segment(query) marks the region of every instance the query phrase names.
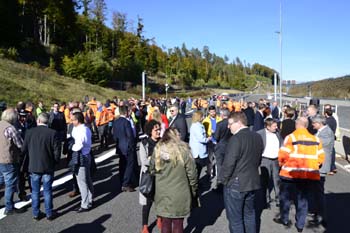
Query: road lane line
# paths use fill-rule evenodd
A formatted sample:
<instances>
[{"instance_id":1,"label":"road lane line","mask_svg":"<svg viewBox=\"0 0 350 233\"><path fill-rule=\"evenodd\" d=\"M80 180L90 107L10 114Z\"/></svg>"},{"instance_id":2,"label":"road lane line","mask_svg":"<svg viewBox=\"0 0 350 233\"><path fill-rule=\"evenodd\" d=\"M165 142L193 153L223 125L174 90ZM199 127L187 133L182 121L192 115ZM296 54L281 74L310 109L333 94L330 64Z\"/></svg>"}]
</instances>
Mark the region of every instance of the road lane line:
<instances>
[{"instance_id":1,"label":"road lane line","mask_svg":"<svg viewBox=\"0 0 350 233\"><path fill-rule=\"evenodd\" d=\"M53 185L53 189L58 187L69 181L73 178L72 174L68 173L68 174L61 178L57 180L54 180ZM102 155L95 159L95 161L97 164L102 162L110 158L114 155L115 155L115 150L113 147L113 149L106 153ZM15 208L21 209L22 208L31 204L31 199L27 200L29 201L19 201L15 203ZM6 217L5 213L4 215L5 207L0 209L0 220ZM30 199L30 195L31 194L27 195ZM41 190L42 192L43 188L41 188Z\"/></svg>"}]
</instances>

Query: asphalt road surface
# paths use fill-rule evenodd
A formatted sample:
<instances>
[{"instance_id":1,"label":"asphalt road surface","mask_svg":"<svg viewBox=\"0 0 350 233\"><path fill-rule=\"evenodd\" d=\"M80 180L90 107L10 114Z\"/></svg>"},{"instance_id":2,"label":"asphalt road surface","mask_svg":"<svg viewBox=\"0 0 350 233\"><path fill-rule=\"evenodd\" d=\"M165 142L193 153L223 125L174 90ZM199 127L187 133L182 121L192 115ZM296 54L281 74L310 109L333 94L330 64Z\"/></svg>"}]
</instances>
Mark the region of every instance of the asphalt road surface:
<instances>
[{"instance_id":1,"label":"asphalt road surface","mask_svg":"<svg viewBox=\"0 0 350 233\"><path fill-rule=\"evenodd\" d=\"M67 194L71 191L71 184L69 180L62 184L58 184L54 190L54 209L58 212L59 216L54 220L50 222L44 218L39 221L32 220L32 217L30 204L24 208L28 210L24 213L1 217L3 210L3 188L0 192L0 233L10 233L14 232L31 233L46 232L44 233L57 232L65 233L72 232L93 232L100 233L104 232L123 233L137 233L141 231L141 207L138 203L138 192L128 193L121 192L118 176L118 156L113 154L113 150L103 156L97 156L98 164L98 170L94 178L95 198L94 208L88 212L78 214L73 210L80 205L80 197L69 198ZM209 233L228 233L228 225L223 204L222 194L212 191L209 185L201 187L201 208L194 209L191 215L184 223L186 233L194 232L198 233L202 232ZM350 232L348 220L350 220L350 174L342 169L338 169L338 173L333 176L327 177L326 186L326 191L327 207L329 215L329 226L327 232L334 233L346 233ZM272 220L279 210L273 205L271 209L265 209L261 216L261 227L260 232L265 233L296 232L294 226L287 230L282 226L275 224ZM159 232L155 223L156 217L152 207L149 221L151 226L151 232L155 233ZM322 227L314 227L306 225L304 232L325 232ZM56 179L69 179L66 175L67 169L62 167L56 173L60 175ZM294 210L292 210L290 217L294 225ZM41 210L44 211L43 203L41 203Z\"/></svg>"}]
</instances>

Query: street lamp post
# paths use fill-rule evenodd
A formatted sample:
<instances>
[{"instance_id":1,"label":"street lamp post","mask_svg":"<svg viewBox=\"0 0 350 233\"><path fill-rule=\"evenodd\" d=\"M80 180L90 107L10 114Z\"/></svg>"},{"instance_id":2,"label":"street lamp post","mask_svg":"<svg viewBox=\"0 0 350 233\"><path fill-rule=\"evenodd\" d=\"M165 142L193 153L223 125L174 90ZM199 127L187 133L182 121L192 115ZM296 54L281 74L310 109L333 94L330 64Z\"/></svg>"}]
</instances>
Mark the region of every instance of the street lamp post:
<instances>
[{"instance_id":1,"label":"street lamp post","mask_svg":"<svg viewBox=\"0 0 350 233\"><path fill-rule=\"evenodd\" d=\"M279 79L280 83L280 107L282 107L282 0L280 0L280 28L279 35L280 51L280 81Z\"/></svg>"}]
</instances>

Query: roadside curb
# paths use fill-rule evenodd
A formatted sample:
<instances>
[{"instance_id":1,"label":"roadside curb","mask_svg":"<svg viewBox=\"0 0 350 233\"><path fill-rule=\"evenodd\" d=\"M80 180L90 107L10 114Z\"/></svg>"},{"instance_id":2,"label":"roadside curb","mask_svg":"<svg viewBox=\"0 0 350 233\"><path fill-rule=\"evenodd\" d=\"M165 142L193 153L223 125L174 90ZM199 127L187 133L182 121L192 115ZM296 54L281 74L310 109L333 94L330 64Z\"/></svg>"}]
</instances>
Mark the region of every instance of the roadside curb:
<instances>
[{"instance_id":1,"label":"roadside curb","mask_svg":"<svg viewBox=\"0 0 350 233\"><path fill-rule=\"evenodd\" d=\"M337 154L336 155L336 159L335 163L337 167L342 169L347 172L350 173L350 163L344 159L341 155Z\"/></svg>"}]
</instances>

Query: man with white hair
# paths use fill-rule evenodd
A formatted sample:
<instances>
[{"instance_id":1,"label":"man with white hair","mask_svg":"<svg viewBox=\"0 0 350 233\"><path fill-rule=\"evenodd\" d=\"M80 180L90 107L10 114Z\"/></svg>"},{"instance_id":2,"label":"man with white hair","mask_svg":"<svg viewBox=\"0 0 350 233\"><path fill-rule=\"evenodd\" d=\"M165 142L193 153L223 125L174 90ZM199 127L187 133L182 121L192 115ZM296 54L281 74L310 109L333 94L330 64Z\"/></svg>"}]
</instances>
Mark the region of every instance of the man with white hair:
<instances>
[{"instance_id":1,"label":"man with white hair","mask_svg":"<svg viewBox=\"0 0 350 233\"><path fill-rule=\"evenodd\" d=\"M0 127L0 173L4 180L5 186L5 215L10 215L14 213L19 213L24 212L14 207L13 196L16 189L17 182L18 176L17 172L19 164L19 159L23 142L19 132L15 129L14 125L17 119L17 112L13 108L9 108L3 112L1 116Z\"/></svg>"},{"instance_id":2,"label":"man with white hair","mask_svg":"<svg viewBox=\"0 0 350 233\"><path fill-rule=\"evenodd\" d=\"M325 198L324 193L324 186L327 173L331 172L332 156L334 147L334 143L335 139L334 134L331 128L327 125L325 117L321 115L317 115L311 119L313 127L317 130L316 136L320 138L325 155L325 159L320 170L320 178L319 182L314 183L313 188L314 190L313 195L309 201L311 205L310 204L309 212L314 214L314 220L310 223L318 224L322 223L324 226L326 223ZM323 218L319 220L319 216Z\"/></svg>"},{"instance_id":3,"label":"man with white hair","mask_svg":"<svg viewBox=\"0 0 350 233\"><path fill-rule=\"evenodd\" d=\"M53 211L53 195L52 186L54 178L54 169L56 164L60 161L61 151L61 144L57 137L55 130L48 128L49 114L45 113L41 113L37 119L37 127L31 129L27 131L22 149L23 153L28 153L29 161L28 171L30 172L32 191L32 211L34 220L40 220L43 215L40 210L40 187L42 181L46 218L50 221L56 217Z\"/></svg>"}]
</instances>

